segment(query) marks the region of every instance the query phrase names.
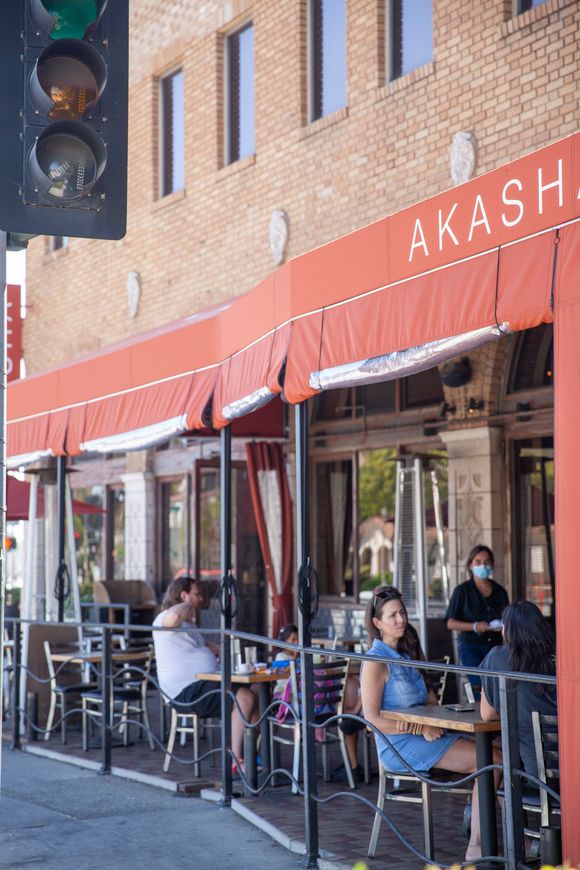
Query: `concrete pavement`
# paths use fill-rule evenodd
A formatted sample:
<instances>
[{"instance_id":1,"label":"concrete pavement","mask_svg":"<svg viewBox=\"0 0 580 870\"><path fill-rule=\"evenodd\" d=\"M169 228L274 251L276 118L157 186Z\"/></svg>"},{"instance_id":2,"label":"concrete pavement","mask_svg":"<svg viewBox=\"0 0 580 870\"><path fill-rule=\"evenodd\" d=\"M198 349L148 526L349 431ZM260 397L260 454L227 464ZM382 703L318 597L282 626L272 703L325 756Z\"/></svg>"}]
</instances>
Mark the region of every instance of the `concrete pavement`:
<instances>
[{"instance_id":1,"label":"concrete pavement","mask_svg":"<svg viewBox=\"0 0 580 870\"><path fill-rule=\"evenodd\" d=\"M38 867L45 870L99 870L110 868L117 870L216 870L257 870L297 870L300 856L290 853L231 811L197 798L186 798L149 786L110 776L104 776L59 762L3 748L2 769L2 792L0 796L0 868Z\"/></svg>"}]
</instances>

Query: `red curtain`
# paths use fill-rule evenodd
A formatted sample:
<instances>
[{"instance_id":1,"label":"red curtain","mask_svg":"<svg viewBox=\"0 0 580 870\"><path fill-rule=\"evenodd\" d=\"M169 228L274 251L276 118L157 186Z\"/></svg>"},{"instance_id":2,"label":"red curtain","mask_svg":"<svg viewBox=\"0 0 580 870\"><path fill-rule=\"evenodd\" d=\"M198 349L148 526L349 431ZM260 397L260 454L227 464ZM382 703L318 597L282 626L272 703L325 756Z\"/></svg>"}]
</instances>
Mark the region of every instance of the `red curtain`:
<instances>
[{"instance_id":1,"label":"red curtain","mask_svg":"<svg viewBox=\"0 0 580 870\"><path fill-rule=\"evenodd\" d=\"M293 509L282 447L279 443L257 442L247 442L246 450L249 483L261 550L272 597L273 613L273 635L277 636L280 629L286 624L293 621L292 573L292 527Z\"/></svg>"}]
</instances>

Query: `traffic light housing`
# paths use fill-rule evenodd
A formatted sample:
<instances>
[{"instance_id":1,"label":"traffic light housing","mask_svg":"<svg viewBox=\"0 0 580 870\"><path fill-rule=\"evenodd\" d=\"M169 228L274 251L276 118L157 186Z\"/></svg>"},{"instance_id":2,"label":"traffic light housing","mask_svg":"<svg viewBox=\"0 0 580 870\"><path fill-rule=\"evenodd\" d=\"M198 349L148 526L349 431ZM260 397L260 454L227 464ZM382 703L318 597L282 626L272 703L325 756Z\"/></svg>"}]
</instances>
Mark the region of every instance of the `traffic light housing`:
<instances>
[{"instance_id":1,"label":"traffic light housing","mask_svg":"<svg viewBox=\"0 0 580 870\"><path fill-rule=\"evenodd\" d=\"M0 228L13 234L41 234L118 240L125 235L126 213L128 66L128 0L0 0L0 110L4 125L0 140Z\"/></svg>"}]
</instances>

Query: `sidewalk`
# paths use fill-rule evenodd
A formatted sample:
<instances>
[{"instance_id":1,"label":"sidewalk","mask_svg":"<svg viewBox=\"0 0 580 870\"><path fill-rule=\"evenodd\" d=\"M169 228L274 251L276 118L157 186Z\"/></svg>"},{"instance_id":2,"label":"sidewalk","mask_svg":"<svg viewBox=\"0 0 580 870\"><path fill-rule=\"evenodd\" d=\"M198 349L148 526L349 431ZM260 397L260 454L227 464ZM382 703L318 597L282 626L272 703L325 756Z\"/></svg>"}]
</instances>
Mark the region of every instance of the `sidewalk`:
<instances>
[{"instance_id":1,"label":"sidewalk","mask_svg":"<svg viewBox=\"0 0 580 870\"><path fill-rule=\"evenodd\" d=\"M109 776L98 776L93 772L28 754L4 749L2 760L2 792L0 796L0 868L16 868L22 865L37 866L43 870L96 870L111 866L119 870L212 870L216 867L235 870L255 870L258 866L272 870L297 870L300 856L290 853L234 813L197 798L186 798L152 787Z\"/></svg>"}]
</instances>

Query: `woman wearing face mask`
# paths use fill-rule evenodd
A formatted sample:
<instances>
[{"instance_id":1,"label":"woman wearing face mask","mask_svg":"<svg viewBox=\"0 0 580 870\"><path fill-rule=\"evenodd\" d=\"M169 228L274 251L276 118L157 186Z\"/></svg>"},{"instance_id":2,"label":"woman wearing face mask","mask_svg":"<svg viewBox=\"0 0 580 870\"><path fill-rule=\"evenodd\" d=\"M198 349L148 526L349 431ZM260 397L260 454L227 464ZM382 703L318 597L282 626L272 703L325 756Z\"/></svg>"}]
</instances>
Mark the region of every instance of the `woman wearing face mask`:
<instances>
[{"instance_id":1,"label":"woman wearing face mask","mask_svg":"<svg viewBox=\"0 0 580 870\"><path fill-rule=\"evenodd\" d=\"M448 629L460 631L459 650L460 663L465 666L478 667L490 650L502 643L501 626L501 616L509 601L506 590L491 578L494 566L494 556L490 548L483 545L477 545L470 551L466 565L469 578L455 589L448 607L446 617ZM481 681L475 674L468 679L478 694L481 689Z\"/></svg>"}]
</instances>

